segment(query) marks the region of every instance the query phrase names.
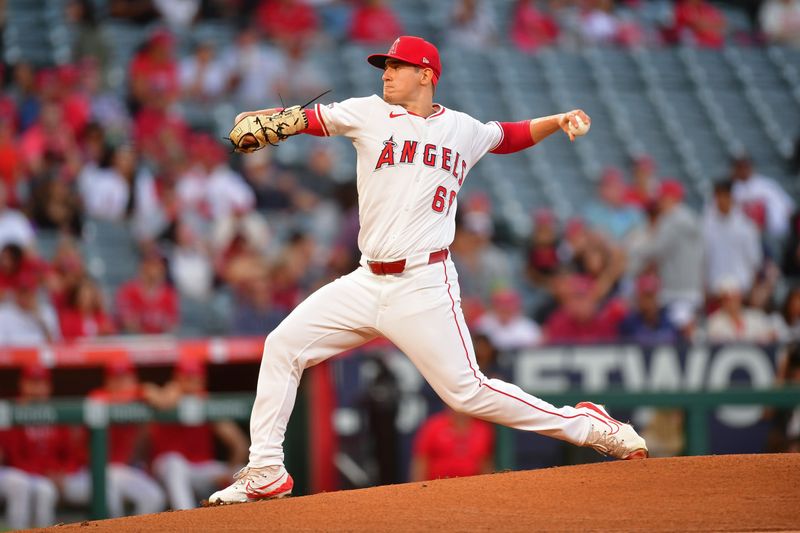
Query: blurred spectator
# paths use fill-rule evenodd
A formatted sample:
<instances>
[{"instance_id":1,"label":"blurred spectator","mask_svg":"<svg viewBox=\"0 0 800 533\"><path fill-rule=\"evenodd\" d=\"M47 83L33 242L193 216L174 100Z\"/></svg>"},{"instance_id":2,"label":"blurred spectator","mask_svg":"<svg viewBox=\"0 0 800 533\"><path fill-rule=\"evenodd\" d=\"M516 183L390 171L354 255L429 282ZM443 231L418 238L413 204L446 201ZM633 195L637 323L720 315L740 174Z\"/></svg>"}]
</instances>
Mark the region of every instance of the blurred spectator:
<instances>
[{"instance_id":1,"label":"blurred spectator","mask_svg":"<svg viewBox=\"0 0 800 533\"><path fill-rule=\"evenodd\" d=\"M8 206L19 207L21 203L21 195L24 194L23 187L27 188L26 177L23 171L23 162L15 135L13 121L11 117L0 115L0 184L6 191Z\"/></svg>"},{"instance_id":2,"label":"blurred spectator","mask_svg":"<svg viewBox=\"0 0 800 533\"><path fill-rule=\"evenodd\" d=\"M37 118L23 134L20 140L19 148L27 173L39 178L54 177L70 179L76 175L80 167L81 159L74 131L70 128L65 126L65 117L62 107L56 102L50 101L42 104L41 111Z\"/></svg>"},{"instance_id":3,"label":"blurred spectator","mask_svg":"<svg viewBox=\"0 0 800 533\"><path fill-rule=\"evenodd\" d=\"M171 509L187 509L196 507L198 502L195 494L205 495L228 483L233 473L246 463L248 452L247 439L238 426L231 421L226 420L189 426L176 423L157 423L152 426L153 470L165 486ZM206 398L206 367L198 360L182 360L177 364L173 379L161 388L148 388L145 394L149 402L159 409L174 409L181 400L188 398L201 399ZM228 463L214 459L214 436L222 441L228 454Z\"/></svg>"},{"instance_id":4,"label":"blurred spectator","mask_svg":"<svg viewBox=\"0 0 800 533\"><path fill-rule=\"evenodd\" d=\"M774 453L800 453L800 407L796 406L769 410L766 417L771 419L772 425L768 439L767 451ZM779 364L775 385L779 387L800 386L800 343L794 342L788 345Z\"/></svg>"},{"instance_id":5,"label":"blurred spectator","mask_svg":"<svg viewBox=\"0 0 800 533\"><path fill-rule=\"evenodd\" d=\"M620 44L630 46L641 43L643 35L641 31L635 24L622 20L615 11L613 0L585 0L582 5L581 22L581 34L583 43L589 45Z\"/></svg>"},{"instance_id":6,"label":"blurred spectator","mask_svg":"<svg viewBox=\"0 0 800 533\"><path fill-rule=\"evenodd\" d=\"M106 468L108 513L112 517L125 516L125 502L132 504L132 513L136 515L160 512L165 509L166 498L162 489L152 477L140 468L133 466L139 457L146 438L145 427L140 424L131 423L127 424L114 424L109 427L108 448L108 463ZM106 364L103 388L89 392L89 399L110 404L124 404L143 400L143 394L134 367L127 359L119 359Z\"/></svg>"},{"instance_id":7,"label":"blurred spectator","mask_svg":"<svg viewBox=\"0 0 800 533\"><path fill-rule=\"evenodd\" d=\"M12 243L4 245L0 251L0 301L5 300L6 292L15 289L19 282L21 276L25 275L26 271L26 252L17 244Z\"/></svg>"},{"instance_id":8,"label":"blurred spectator","mask_svg":"<svg viewBox=\"0 0 800 533\"><path fill-rule=\"evenodd\" d=\"M259 276L243 284L236 292L231 329L231 335L244 335L263 336L275 329L288 314L285 309L276 308L274 304L271 282L268 276Z\"/></svg>"},{"instance_id":9,"label":"blurred spectator","mask_svg":"<svg viewBox=\"0 0 800 533\"><path fill-rule=\"evenodd\" d=\"M526 271L528 278L534 285L545 289L549 288L553 276L559 267L560 261L558 248L559 246L557 222L555 215L551 209L543 208L536 211L533 217L534 221L533 228L529 241L527 252Z\"/></svg>"},{"instance_id":10,"label":"blurred spectator","mask_svg":"<svg viewBox=\"0 0 800 533\"><path fill-rule=\"evenodd\" d=\"M72 293L82 281L87 274L81 252L73 238L62 238L58 242L50 267L47 272L46 281L51 300L56 308L60 309L66 305L68 295Z\"/></svg>"},{"instance_id":11,"label":"blurred spectator","mask_svg":"<svg viewBox=\"0 0 800 533\"><path fill-rule=\"evenodd\" d=\"M800 279L800 211L796 211L793 215L790 220L789 234L786 240L785 246L783 251L782 266L781 271L788 277Z\"/></svg>"},{"instance_id":12,"label":"blurred spectator","mask_svg":"<svg viewBox=\"0 0 800 533\"><path fill-rule=\"evenodd\" d=\"M140 241L153 240L172 230L180 215L182 210L176 191L176 183L179 178L186 170L188 164L183 157L168 158L158 170L159 174L155 176L148 171L146 166L142 165L135 179L135 185L132 190L134 196L133 211L133 232Z\"/></svg>"},{"instance_id":13,"label":"blurred spectator","mask_svg":"<svg viewBox=\"0 0 800 533\"><path fill-rule=\"evenodd\" d=\"M703 229L705 248L706 278L706 286L709 291L722 279L731 278L735 279L739 286L748 290L752 286L763 259L760 239L756 226L733 204L732 184L729 180L715 183L713 204L707 206L703 222Z\"/></svg>"},{"instance_id":14,"label":"blurred spectator","mask_svg":"<svg viewBox=\"0 0 800 533\"><path fill-rule=\"evenodd\" d=\"M509 289L501 289L494 292L491 300L492 306L490 311L481 316L476 325L476 330L488 336L492 344L500 351L514 351L534 346L540 343L542 335L537 323L523 314L521 298L517 293Z\"/></svg>"},{"instance_id":15,"label":"blurred spectator","mask_svg":"<svg viewBox=\"0 0 800 533\"><path fill-rule=\"evenodd\" d=\"M268 46L260 41L257 31L251 27L246 27L239 32L233 45L222 54L222 63L231 69L231 83L234 89L234 98L238 107L244 109L261 109L279 104L278 93L284 93L285 80L288 69L287 60L281 51Z\"/></svg>"},{"instance_id":16,"label":"blurred spectator","mask_svg":"<svg viewBox=\"0 0 800 533\"><path fill-rule=\"evenodd\" d=\"M636 208L626 204L625 199L626 185L620 169L609 167L603 171L598 188L598 199L592 202L586 211L586 219L592 227L614 240L619 241L631 230L642 222L642 213Z\"/></svg>"},{"instance_id":17,"label":"blurred spectator","mask_svg":"<svg viewBox=\"0 0 800 533\"><path fill-rule=\"evenodd\" d=\"M447 408L445 410L428 418L419 429L414 440L410 481L421 481L452 477L470 476L492 472L494 468L493 454L494 450L494 433L491 425L483 421L475 419Z\"/></svg>"},{"instance_id":18,"label":"blurred spectator","mask_svg":"<svg viewBox=\"0 0 800 533\"><path fill-rule=\"evenodd\" d=\"M106 38L98 23L96 14L97 9L91 0L70 0L66 7L66 20L72 27L71 59L73 63L77 64L89 59L96 63L103 75L107 74L113 52L113 43Z\"/></svg>"},{"instance_id":19,"label":"blurred spectator","mask_svg":"<svg viewBox=\"0 0 800 533\"><path fill-rule=\"evenodd\" d=\"M51 526L55 524L55 511L60 488L65 499L79 504L81 494L67 492L81 473L81 466L85 464L87 446L84 427L45 424L15 426L9 431L7 452L9 465L14 469L14 480L17 490L29 496L18 503L23 506L14 511L22 528ZM50 400L52 390L50 370L36 364L23 367L19 382L19 395L16 402L20 405L33 405Z\"/></svg>"},{"instance_id":20,"label":"blurred spectator","mask_svg":"<svg viewBox=\"0 0 800 533\"><path fill-rule=\"evenodd\" d=\"M32 222L40 229L54 230L77 237L80 236L83 223L83 212L80 197L71 185L64 178L46 178L38 181L33 189L29 202L29 210Z\"/></svg>"},{"instance_id":21,"label":"blurred spectator","mask_svg":"<svg viewBox=\"0 0 800 533\"><path fill-rule=\"evenodd\" d=\"M178 297L174 288L167 283L164 260L156 250L147 250L141 260L138 277L121 286L117 295L117 310L122 333L167 333L173 331L177 325L179 316Z\"/></svg>"},{"instance_id":22,"label":"blurred spectator","mask_svg":"<svg viewBox=\"0 0 800 533\"><path fill-rule=\"evenodd\" d=\"M293 99L300 103L314 99L330 88L329 82L321 73L319 66L313 62L307 53L309 46L308 40L292 39L283 42L287 64L287 69L282 80L284 94L291 94Z\"/></svg>"},{"instance_id":23,"label":"blurred spectator","mask_svg":"<svg viewBox=\"0 0 800 533\"><path fill-rule=\"evenodd\" d=\"M648 227L648 237L630 249L630 253L635 256L634 262L640 265L643 270L653 269L658 275L662 283L661 300L668 308L671 320L681 329L692 325L695 313L702 301L703 291L703 267L704 263L702 230L697 216L683 202L683 185L675 180L665 180L660 185L658 197L658 213L654 224Z\"/></svg>"},{"instance_id":24,"label":"blurred spectator","mask_svg":"<svg viewBox=\"0 0 800 533\"><path fill-rule=\"evenodd\" d=\"M255 194L255 206L259 211L288 210L292 205L292 195L297 185L291 173L281 171L273 161L272 151L266 150L259 150L242 159L242 172L248 184Z\"/></svg>"},{"instance_id":25,"label":"blurred spectator","mask_svg":"<svg viewBox=\"0 0 800 533\"><path fill-rule=\"evenodd\" d=\"M745 156L733 160L731 174L734 182L733 189L734 200L740 205L744 205L753 203L762 204L766 212L767 228L768 233L774 237L784 237L789 229L789 222L790 216L796 206L795 202L777 182L754 171L752 161L749 157Z\"/></svg>"},{"instance_id":26,"label":"blurred spectator","mask_svg":"<svg viewBox=\"0 0 800 533\"><path fill-rule=\"evenodd\" d=\"M737 279L732 278L725 278L718 281L714 289L720 298L720 308L708 317L707 326L707 337L709 341L717 343L738 342L771 343L777 340L778 334L773 324L762 310L745 307L743 303L743 290Z\"/></svg>"},{"instance_id":27,"label":"blurred spectator","mask_svg":"<svg viewBox=\"0 0 800 533\"><path fill-rule=\"evenodd\" d=\"M255 203L254 194L243 178L228 165L226 154L219 142L207 134L197 134L194 139L192 159L194 164L180 177L176 190L183 215L192 214L198 218L210 221L219 221L228 217L251 211Z\"/></svg>"},{"instance_id":28,"label":"blurred spectator","mask_svg":"<svg viewBox=\"0 0 800 533\"><path fill-rule=\"evenodd\" d=\"M62 336L66 340L112 334L115 330L111 317L106 313L102 295L100 289L94 281L85 276L80 283L71 290L67 296L66 305L58 310L58 317Z\"/></svg>"},{"instance_id":29,"label":"blurred spectator","mask_svg":"<svg viewBox=\"0 0 800 533\"><path fill-rule=\"evenodd\" d=\"M724 44L726 22L722 11L706 0L680 0L675 4L674 15L675 26L674 30L679 40L702 47L719 48Z\"/></svg>"},{"instance_id":30,"label":"blurred spectator","mask_svg":"<svg viewBox=\"0 0 800 533\"><path fill-rule=\"evenodd\" d=\"M625 271L626 263L625 257L621 249L601 239L594 239L573 258L573 263L578 273L588 278L592 285L592 297L599 301L616 292L618 282Z\"/></svg>"},{"instance_id":31,"label":"blurred spectator","mask_svg":"<svg viewBox=\"0 0 800 533\"><path fill-rule=\"evenodd\" d=\"M206 41L196 43L193 55L186 57L180 61L179 74L183 98L195 103L200 103L212 101L221 97L229 85L229 66L221 62L216 56L215 48L212 42Z\"/></svg>"},{"instance_id":32,"label":"blurred spectator","mask_svg":"<svg viewBox=\"0 0 800 533\"><path fill-rule=\"evenodd\" d=\"M496 41L496 23L491 9L484 0L456 0L448 26L448 41L452 44L462 48L477 49L493 46Z\"/></svg>"},{"instance_id":33,"label":"blurred spectator","mask_svg":"<svg viewBox=\"0 0 800 533\"><path fill-rule=\"evenodd\" d=\"M556 21L547 13L537 8L535 0L517 0L512 16L511 39L516 48L523 52L534 52L540 48L550 46L556 43L559 31Z\"/></svg>"},{"instance_id":34,"label":"blurred spectator","mask_svg":"<svg viewBox=\"0 0 800 533\"><path fill-rule=\"evenodd\" d=\"M269 37L279 42L297 38L307 41L314 37L318 27L318 20L314 9L303 0L262 0L256 12L255 17L259 24L261 29Z\"/></svg>"},{"instance_id":35,"label":"blurred spectator","mask_svg":"<svg viewBox=\"0 0 800 533\"><path fill-rule=\"evenodd\" d=\"M641 155L634 158L632 168L632 174L633 178L632 183L627 189L625 193L625 203L632 205L644 210L650 202L654 200L656 194L658 189L658 181L655 170L655 162L653 158L647 155Z\"/></svg>"},{"instance_id":36,"label":"blurred spectator","mask_svg":"<svg viewBox=\"0 0 800 533\"><path fill-rule=\"evenodd\" d=\"M152 2L166 24L172 29L179 32L186 31L190 27L200 11L201 0L152 0Z\"/></svg>"},{"instance_id":37,"label":"blurred spectator","mask_svg":"<svg viewBox=\"0 0 800 533\"><path fill-rule=\"evenodd\" d=\"M545 340L549 343L582 343L607 342L615 340L618 334L619 324L625 313L625 309L621 302L614 300L604 305L600 306L592 293L592 282L587 278L576 275L566 276L564 290L559 292L560 299L559 306L548 319L544 326L545 334Z\"/></svg>"},{"instance_id":38,"label":"blurred spectator","mask_svg":"<svg viewBox=\"0 0 800 533\"><path fill-rule=\"evenodd\" d=\"M6 465L8 461L6 456L11 444L11 433L9 429L0 430L0 501L5 503L5 521L4 526L13 530L24 529L36 524L30 524L30 515L31 497L28 490L27 476L21 471Z\"/></svg>"},{"instance_id":39,"label":"blurred spectator","mask_svg":"<svg viewBox=\"0 0 800 533\"><path fill-rule=\"evenodd\" d=\"M372 376L365 385L357 401L365 419L364 433L367 437L365 444L369 451L369 457L374 463L377 471L374 480L377 485L385 485L402 482L399 466L401 458L400 446L402 437L398 431L397 420L402 396L399 381L381 354L376 354L366 359L369 370L366 374Z\"/></svg>"},{"instance_id":40,"label":"blurred spectator","mask_svg":"<svg viewBox=\"0 0 800 533\"><path fill-rule=\"evenodd\" d=\"M39 298L38 291L39 286L35 275L30 272L18 278L14 291L13 298L0 304L0 346L38 346L58 341L61 337L57 315L49 303Z\"/></svg>"},{"instance_id":41,"label":"blurred spectator","mask_svg":"<svg viewBox=\"0 0 800 533\"><path fill-rule=\"evenodd\" d=\"M800 286L795 286L789 290L784 299L781 309L782 324L781 329L781 341L800 341Z\"/></svg>"},{"instance_id":42,"label":"blurred spectator","mask_svg":"<svg viewBox=\"0 0 800 533\"><path fill-rule=\"evenodd\" d=\"M36 74L32 65L24 62L20 62L15 65L13 73L13 82L10 88L12 98L16 105L18 116L18 132L25 132L36 120L39 114L41 103L36 82Z\"/></svg>"},{"instance_id":43,"label":"blurred spectator","mask_svg":"<svg viewBox=\"0 0 800 533\"><path fill-rule=\"evenodd\" d=\"M490 214L479 211L464 212L461 222L457 224L455 238L450 248L453 258L459 269L459 280L463 293L481 298L483 302L488 302L493 291L499 287L506 287L510 285L511 275L510 267L507 256L491 242L494 226Z\"/></svg>"},{"instance_id":44,"label":"blurred spectator","mask_svg":"<svg viewBox=\"0 0 800 533\"><path fill-rule=\"evenodd\" d=\"M209 251L200 237L190 225L183 221L179 221L176 228L176 242L170 253L169 264L170 274L180 294L187 296L199 301L206 301L210 296L213 288L214 274L213 266L209 256Z\"/></svg>"},{"instance_id":45,"label":"blurred spectator","mask_svg":"<svg viewBox=\"0 0 800 533\"><path fill-rule=\"evenodd\" d=\"M91 60L86 60L81 65L81 77L82 89L90 105L90 120L94 122L99 126L103 141L107 140L112 143L122 143L128 140L131 133L131 118L123 101L118 93L107 88L102 77L102 73L97 63ZM88 134L85 129L83 135ZM88 127L93 127L89 123Z\"/></svg>"},{"instance_id":46,"label":"blurred spectator","mask_svg":"<svg viewBox=\"0 0 800 533\"><path fill-rule=\"evenodd\" d=\"M760 6L760 23L762 31L770 42L777 44L784 44L800 48L800 0L767 0Z\"/></svg>"},{"instance_id":47,"label":"blurred spectator","mask_svg":"<svg viewBox=\"0 0 800 533\"><path fill-rule=\"evenodd\" d=\"M174 102L179 95L180 85L178 67L175 57L175 39L169 32L162 29L153 33L143 47L131 60L129 71L130 94L136 111L142 106L164 109Z\"/></svg>"},{"instance_id":48,"label":"blurred spectator","mask_svg":"<svg viewBox=\"0 0 800 533\"><path fill-rule=\"evenodd\" d=\"M8 196L5 184L0 183L0 249L10 244L15 244L25 249L32 249L35 243L35 235L34 230L29 220L19 211L8 206Z\"/></svg>"},{"instance_id":49,"label":"blurred spectator","mask_svg":"<svg viewBox=\"0 0 800 533\"><path fill-rule=\"evenodd\" d=\"M672 344L680 339L679 331L672 323L665 308L661 305L659 300L660 282L656 275L650 274L645 274L636 279L636 290L635 307L631 309L619 325L619 333L622 340L648 345L652 345L661 343Z\"/></svg>"},{"instance_id":50,"label":"blurred spectator","mask_svg":"<svg viewBox=\"0 0 800 533\"><path fill-rule=\"evenodd\" d=\"M475 354L475 358L479 368L484 375L490 378L495 378L506 379L502 374L500 366L500 355L497 348L493 345L490 339L487 335L480 333L473 333L472 339Z\"/></svg>"},{"instance_id":51,"label":"blurred spectator","mask_svg":"<svg viewBox=\"0 0 800 533\"><path fill-rule=\"evenodd\" d=\"M131 187L137 164L136 153L131 146L122 145L113 150L108 147L98 167L90 163L84 167L78 177L78 185L86 215L93 218L116 221L125 220L131 200Z\"/></svg>"},{"instance_id":52,"label":"blurred spectator","mask_svg":"<svg viewBox=\"0 0 800 533\"><path fill-rule=\"evenodd\" d=\"M79 139L91 117L91 102L83 87L81 67L74 65L65 65L58 68L56 75L59 81L58 88L60 92L59 99L65 123L75 135L75 139Z\"/></svg>"},{"instance_id":53,"label":"blurred spectator","mask_svg":"<svg viewBox=\"0 0 800 533\"><path fill-rule=\"evenodd\" d=\"M349 33L349 37L353 42L367 46L387 45L404 33L401 25L391 7L382 0L357 0L355 9L352 14Z\"/></svg>"}]
</instances>

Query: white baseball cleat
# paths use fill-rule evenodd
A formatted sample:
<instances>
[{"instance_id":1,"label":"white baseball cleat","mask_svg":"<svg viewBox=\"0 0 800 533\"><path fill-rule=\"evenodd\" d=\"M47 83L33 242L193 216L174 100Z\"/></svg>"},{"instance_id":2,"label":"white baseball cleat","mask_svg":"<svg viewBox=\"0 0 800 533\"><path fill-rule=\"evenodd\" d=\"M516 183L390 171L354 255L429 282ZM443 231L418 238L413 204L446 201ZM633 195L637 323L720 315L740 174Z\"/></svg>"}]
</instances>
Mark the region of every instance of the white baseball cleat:
<instances>
[{"instance_id":1,"label":"white baseball cleat","mask_svg":"<svg viewBox=\"0 0 800 533\"><path fill-rule=\"evenodd\" d=\"M645 440L636 432L632 426L612 418L602 406L587 401L576 404L576 408L591 411L592 426L584 446L590 447L604 455L624 460L641 459L647 458L649 454Z\"/></svg>"},{"instance_id":2,"label":"white baseball cleat","mask_svg":"<svg viewBox=\"0 0 800 533\"><path fill-rule=\"evenodd\" d=\"M248 467L243 468L234 475L235 480L233 484L211 495L208 500L209 505L214 505L249 502L267 499L281 498L290 495L293 487L293 480L283 466L260 467L262 468Z\"/></svg>"}]
</instances>

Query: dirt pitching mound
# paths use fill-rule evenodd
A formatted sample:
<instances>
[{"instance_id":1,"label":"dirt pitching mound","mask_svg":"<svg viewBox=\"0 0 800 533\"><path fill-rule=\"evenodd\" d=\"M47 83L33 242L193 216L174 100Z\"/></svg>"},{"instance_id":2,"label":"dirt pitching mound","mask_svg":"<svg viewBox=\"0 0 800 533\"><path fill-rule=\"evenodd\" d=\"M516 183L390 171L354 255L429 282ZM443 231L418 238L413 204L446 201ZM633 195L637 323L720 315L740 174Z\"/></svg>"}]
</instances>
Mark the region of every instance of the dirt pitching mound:
<instances>
[{"instance_id":1,"label":"dirt pitching mound","mask_svg":"<svg viewBox=\"0 0 800 533\"><path fill-rule=\"evenodd\" d=\"M495 530L512 531L556 530L567 531L605 530L628 531L733 531L800 530L800 454L693 457L603 463L388 486L253 503L67 525L50 529L60 532L196 531L415 531L424 530L457 531Z\"/></svg>"}]
</instances>

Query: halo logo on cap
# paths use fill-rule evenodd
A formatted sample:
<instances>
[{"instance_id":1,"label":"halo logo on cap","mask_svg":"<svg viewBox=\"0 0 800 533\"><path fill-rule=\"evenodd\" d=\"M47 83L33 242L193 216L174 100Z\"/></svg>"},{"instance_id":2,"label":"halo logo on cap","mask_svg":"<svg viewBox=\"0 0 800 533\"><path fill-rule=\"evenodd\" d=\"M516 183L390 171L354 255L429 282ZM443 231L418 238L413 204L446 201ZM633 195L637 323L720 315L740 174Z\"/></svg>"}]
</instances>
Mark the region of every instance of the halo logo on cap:
<instances>
[{"instance_id":1,"label":"halo logo on cap","mask_svg":"<svg viewBox=\"0 0 800 533\"><path fill-rule=\"evenodd\" d=\"M400 42L400 38L399 38L394 41L388 52L388 55L394 55Z\"/></svg>"}]
</instances>

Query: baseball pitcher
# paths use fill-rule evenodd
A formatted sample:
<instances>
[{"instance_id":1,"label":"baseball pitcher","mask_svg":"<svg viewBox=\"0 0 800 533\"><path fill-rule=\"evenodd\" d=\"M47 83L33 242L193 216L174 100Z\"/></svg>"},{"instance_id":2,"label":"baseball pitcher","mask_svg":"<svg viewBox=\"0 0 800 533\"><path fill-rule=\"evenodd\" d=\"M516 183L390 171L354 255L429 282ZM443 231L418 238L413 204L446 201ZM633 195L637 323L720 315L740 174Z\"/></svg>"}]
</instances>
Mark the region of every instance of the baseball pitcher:
<instances>
[{"instance_id":1,"label":"baseball pitcher","mask_svg":"<svg viewBox=\"0 0 800 533\"><path fill-rule=\"evenodd\" d=\"M458 275L447 250L454 236L458 193L470 171L486 153L504 154L526 149L561 129L572 139L587 132L591 119L581 110L513 123L481 122L467 115L432 102L442 68L437 47L419 37L405 36L398 38L387 53L368 56L368 62L383 71L383 96L372 95L304 110L298 106L241 113L229 135L236 151L249 152L279 143L296 134L348 137L356 150L360 224L358 243L362 255L359 268L309 295L266 339L250 426L252 442L248 466L236 474L234 483L210 496L211 504L243 502L290 495L294 482L283 466L282 444L301 375L306 368L381 336L389 339L409 357L440 397L455 410L487 421L547 435L621 459L640 459L648 456L646 443L631 426L613 419L601 406L585 401L574 407L555 407L506 382L484 376L478 366L462 312Z\"/></svg>"}]
</instances>

